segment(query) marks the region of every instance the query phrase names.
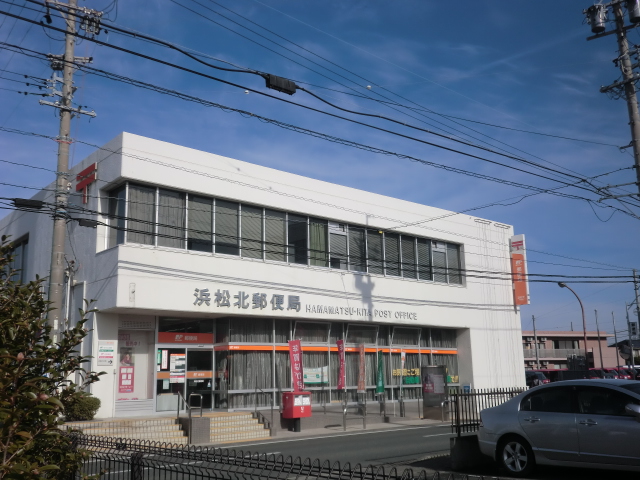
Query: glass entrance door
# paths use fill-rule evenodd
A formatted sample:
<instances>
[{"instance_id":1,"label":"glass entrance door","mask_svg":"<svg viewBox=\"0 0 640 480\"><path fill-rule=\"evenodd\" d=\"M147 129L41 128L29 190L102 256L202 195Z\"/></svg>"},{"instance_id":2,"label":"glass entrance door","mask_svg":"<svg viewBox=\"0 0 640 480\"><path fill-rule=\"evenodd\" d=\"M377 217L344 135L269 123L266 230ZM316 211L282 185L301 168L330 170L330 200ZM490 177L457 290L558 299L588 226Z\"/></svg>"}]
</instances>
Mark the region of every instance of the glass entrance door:
<instances>
[{"instance_id":1,"label":"glass entrance door","mask_svg":"<svg viewBox=\"0 0 640 480\"><path fill-rule=\"evenodd\" d=\"M157 348L156 398L156 411L176 411L178 404L178 393L184 394L185 383L186 349L182 348Z\"/></svg>"},{"instance_id":2,"label":"glass entrance door","mask_svg":"<svg viewBox=\"0 0 640 480\"><path fill-rule=\"evenodd\" d=\"M186 365L186 398L192 406L207 409L212 409L213 371L213 349L190 349L187 350ZM192 394L196 395L189 400Z\"/></svg>"}]
</instances>

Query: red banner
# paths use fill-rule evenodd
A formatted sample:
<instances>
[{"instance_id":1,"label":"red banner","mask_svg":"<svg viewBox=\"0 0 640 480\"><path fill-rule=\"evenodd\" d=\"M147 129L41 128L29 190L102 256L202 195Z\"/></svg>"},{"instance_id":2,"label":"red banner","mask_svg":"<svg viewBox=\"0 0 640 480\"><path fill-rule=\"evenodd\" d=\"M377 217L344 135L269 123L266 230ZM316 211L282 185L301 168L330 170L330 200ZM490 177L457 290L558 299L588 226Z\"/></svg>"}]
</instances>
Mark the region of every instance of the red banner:
<instances>
[{"instance_id":1,"label":"red banner","mask_svg":"<svg viewBox=\"0 0 640 480\"><path fill-rule=\"evenodd\" d=\"M358 385L357 389L358 393L366 393L366 386L365 353L365 348L364 344L359 344L359 368L358 381Z\"/></svg>"},{"instance_id":2,"label":"red banner","mask_svg":"<svg viewBox=\"0 0 640 480\"><path fill-rule=\"evenodd\" d=\"M339 363L339 371L337 385L337 389L340 390L345 389L345 355L344 340L338 340L337 343Z\"/></svg>"},{"instance_id":3,"label":"red banner","mask_svg":"<svg viewBox=\"0 0 640 480\"><path fill-rule=\"evenodd\" d=\"M303 376L302 355L300 340L292 340L288 342L289 347L291 370L292 385L294 392L300 392L304 390Z\"/></svg>"}]
</instances>

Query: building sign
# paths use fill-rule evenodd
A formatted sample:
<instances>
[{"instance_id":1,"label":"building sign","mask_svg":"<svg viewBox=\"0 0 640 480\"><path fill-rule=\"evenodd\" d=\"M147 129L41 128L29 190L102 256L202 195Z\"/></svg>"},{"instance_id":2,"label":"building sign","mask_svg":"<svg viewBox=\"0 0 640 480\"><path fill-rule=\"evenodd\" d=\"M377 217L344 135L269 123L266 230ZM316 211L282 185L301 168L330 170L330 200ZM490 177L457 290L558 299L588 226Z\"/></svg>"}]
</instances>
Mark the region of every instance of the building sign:
<instances>
[{"instance_id":1,"label":"building sign","mask_svg":"<svg viewBox=\"0 0 640 480\"><path fill-rule=\"evenodd\" d=\"M328 366L322 366L324 367L310 368L303 368L303 379L305 384L319 384L328 383Z\"/></svg>"},{"instance_id":2,"label":"building sign","mask_svg":"<svg viewBox=\"0 0 640 480\"><path fill-rule=\"evenodd\" d=\"M527 275L525 238L523 234L510 237L510 249L513 287L515 305L526 305L530 303Z\"/></svg>"},{"instance_id":3,"label":"building sign","mask_svg":"<svg viewBox=\"0 0 640 480\"><path fill-rule=\"evenodd\" d=\"M97 366L115 366L115 354L116 346L117 342L113 340L98 340L98 349Z\"/></svg>"},{"instance_id":4,"label":"building sign","mask_svg":"<svg viewBox=\"0 0 640 480\"><path fill-rule=\"evenodd\" d=\"M186 333L164 332L158 332L158 343L177 343L181 344L186 343L205 344L209 344L213 343L213 334L209 333Z\"/></svg>"},{"instance_id":5,"label":"building sign","mask_svg":"<svg viewBox=\"0 0 640 480\"><path fill-rule=\"evenodd\" d=\"M364 344L359 344L359 368L357 390L358 393L366 393L366 375L365 352L365 348Z\"/></svg>"},{"instance_id":6,"label":"building sign","mask_svg":"<svg viewBox=\"0 0 640 480\"><path fill-rule=\"evenodd\" d=\"M371 309L351 307L344 307L324 305L312 305L306 304L305 309L306 313L322 314L327 315L366 317L372 319L383 319L410 320L417 321L417 313L415 312L386 310L378 309Z\"/></svg>"},{"instance_id":7,"label":"building sign","mask_svg":"<svg viewBox=\"0 0 640 480\"><path fill-rule=\"evenodd\" d=\"M134 366L126 367L121 366L119 370L119 393L132 393L134 389Z\"/></svg>"},{"instance_id":8,"label":"building sign","mask_svg":"<svg viewBox=\"0 0 640 480\"><path fill-rule=\"evenodd\" d=\"M416 368L412 369L393 369L392 372L392 376L396 377L405 376L419 376L420 374L420 370L419 368Z\"/></svg>"},{"instance_id":9,"label":"building sign","mask_svg":"<svg viewBox=\"0 0 640 480\"><path fill-rule=\"evenodd\" d=\"M338 355L339 363L339 370L337 384L337 390L341 390L346 388L345 375L345 349L343 340L337 340Z\"/></svg>"},{"instance_id":10,"label":"building sign","mask_svg":"<svg viewBox=\"0 0 640 480\"><path fill-rule=\"evenodd\" d=\"M76 178L76 191L82 191L83 195L83 203L87 205L88 199L88 186L97 180L97 163L94 163L79 173Z\"/></svg>"},{"instance_id":11,"label":"building sign","mask_svg":"<svg viewBox=\"0 0 640 480\"><path fill-rule=\"evenodd\" d=\"M302 359L302 353L300 340L292 340L288 342L289 346L290 359L292 384L294 392L300 392L304 390Z\"/></svg>"}]
</instances>

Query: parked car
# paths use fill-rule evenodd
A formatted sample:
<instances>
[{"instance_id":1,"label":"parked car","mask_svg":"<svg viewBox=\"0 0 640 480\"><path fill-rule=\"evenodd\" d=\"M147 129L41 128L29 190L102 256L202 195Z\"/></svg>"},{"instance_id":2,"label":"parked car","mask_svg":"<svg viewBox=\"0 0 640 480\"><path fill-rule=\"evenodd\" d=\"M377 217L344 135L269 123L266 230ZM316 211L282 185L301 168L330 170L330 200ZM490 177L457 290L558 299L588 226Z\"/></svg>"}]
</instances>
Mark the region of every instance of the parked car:
<instances>
[{"instance_id":1,"label":"parked car","mask_svg":"<svg viewBox=\"0 0 640 480\"><path fill-rule=\"evenodd\" d=\"M632 380L640 380L640 373L638 369L633 367L625 366L624 367L620 367L620 369L625 371L629 375L630 375Z\"/></svg>"},{"instance_id":2,"label":"parked car","mask_svg":"<svg viewBox=\"0 0 640 480\"><path fill-rule=\"evenodd\" d=\"M615 368L603 368L605 375L610 375L613 379L621 379L619 371ZM606 376L604 377L607 378Z\"/></svg>"},{"instance_id":3,"label":"parked car","mask_svg":"<svg viewBox=\"0 0 640 480\"><path fill-rule=\"evenodd\" d=\"M604 369L600 368L590 368L588 372L589 376L589 379L612 379L613 375L612 374L608 374Z\"/></svg>"},{"instance_id":4,"label":"parked car","mask_svg":"<svg viewBox=\"0 0 640 480\"><path fill-rule=\"evenodd\" d=\"M482 453L491 457L511 476L522 477L530 475L537 465L546 465L640 471L640 449L636 441L640 436L640 383L635 381L598 379L561 381L541 386L522 393L499 406L483 410L480 415L479 443Z\"/></svg>"},{"instance_id":5,"label":"parked car","mask_svg":"<svg viewBox=\"0 0 640 480\"><path fill-rule=\"evenodd\" d=\"M549 381L543 373L535 371L529 370L525 370L526 383L527 387L532 388L536 386L544 384L549 383Z\"/></svg>"}]
</instances>

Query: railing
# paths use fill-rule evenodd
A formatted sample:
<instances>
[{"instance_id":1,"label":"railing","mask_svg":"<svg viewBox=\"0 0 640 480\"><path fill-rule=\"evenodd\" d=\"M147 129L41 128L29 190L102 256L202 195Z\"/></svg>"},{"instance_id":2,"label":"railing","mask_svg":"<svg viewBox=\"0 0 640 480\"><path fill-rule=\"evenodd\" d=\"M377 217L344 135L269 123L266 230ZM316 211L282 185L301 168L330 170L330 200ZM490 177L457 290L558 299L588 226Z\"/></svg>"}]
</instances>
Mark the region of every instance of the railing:
<instances>
[{"instance_id":1,"label":"railing","mask_svg":"<svg viewBox=\"0 0 640 480\"><path fill-rule=\"evenodd\" d=\"M538 349L538 358L542 359L549 358L560 358L565 359L569 356L575 355L578 356L584 356L584 349ZM524 357L526 359L536 358L535 349L523 349Z\"/></svg>"},{"instance_id":2,"label":"railing","mask_svg":"<svg viewBox=\"0 0 640 480\"><path fill-rule=\"evenodd\" d=\"M264 394L264 393L268 393L256 387L255 390L255 401L254 418L257 418L259 422L266 426L269 430L270 436L276 436L276 432L277 430L274 426L274 393L270 392L271 403L270 410L270 419L267 419L265 415L260 411L258 409L258 401L257 403L258 391Z\"/></svg>"},{"instance_id":3,"label":"railing","mask_svg":"<svg viewBox=\"0 0 640 480\"><path fill-rule=\"evenodd\" d=\"M368 465L323 461L316 459L259 453L242 450L207 447L184 446L138 440L68 434L74 446L91 452L91 457L83 466L82 471L76 472L73 478L80 479L84 475L94 475L104 473L104 478L111 480L138 480L158 478L200 480L279 480L321 478L325 480L441 480L454 478L453 474L431 473L380 465ZM485 477L455 474L455 480L481 480Z\"/></svg>"},{"instance_id":4,"label":"railing","mask_svg":"<svg viewBox=\"0 0 640 480\"><path fill-rule=\"evenodd\" d=\"M346 424L347 420L362 420L363 424L363 429L366 429L367 405L366 400L366 394L362 396L365 398L363 403L358 402L357 404L353 405L348 405L347 400L347 393L345 389L344 394L344 399L342 411L343 411L343 431L346 431ZM356 416L348 419L348 409L351 408L356 412Z\"/></svg>"},{"instance_id":5,"label":"railing","mask_svg":"<svg viewBox=\"0 0 640 480\"><path fill-rule=\"evenodd\" d=\"M195 408L199 408L200 412L200 419L203 415L203 410L202 403L203 397L201 394L197 394L193 393L189 394L188 401L183 397L182 392L178 392L178 401L177 410L176 423L180 423L180 402L182 401L183 405L185 406L188 413L188 443L191 444L193 427L192 420L192 410ZM194 407L191 403L192 397L199 397L200 400L199 407Z\"/></svg>"},{"instance_id":6,"label":"railing","mask_svg":"<svg viewBox=\"0 0 640 480\"><path fill-rule=\"evenodd\" d=\"M505 388L503 389L482 389L472 390L468 393L463 393L455 392L450 395L450 401L452 405L453 414L451 427L453 432L459 436L464 432L472 432L478 430L480 422L480 412L485 409L497 406L507 401L526 390L523 388Z\"/></svg>"}]
</instances>

